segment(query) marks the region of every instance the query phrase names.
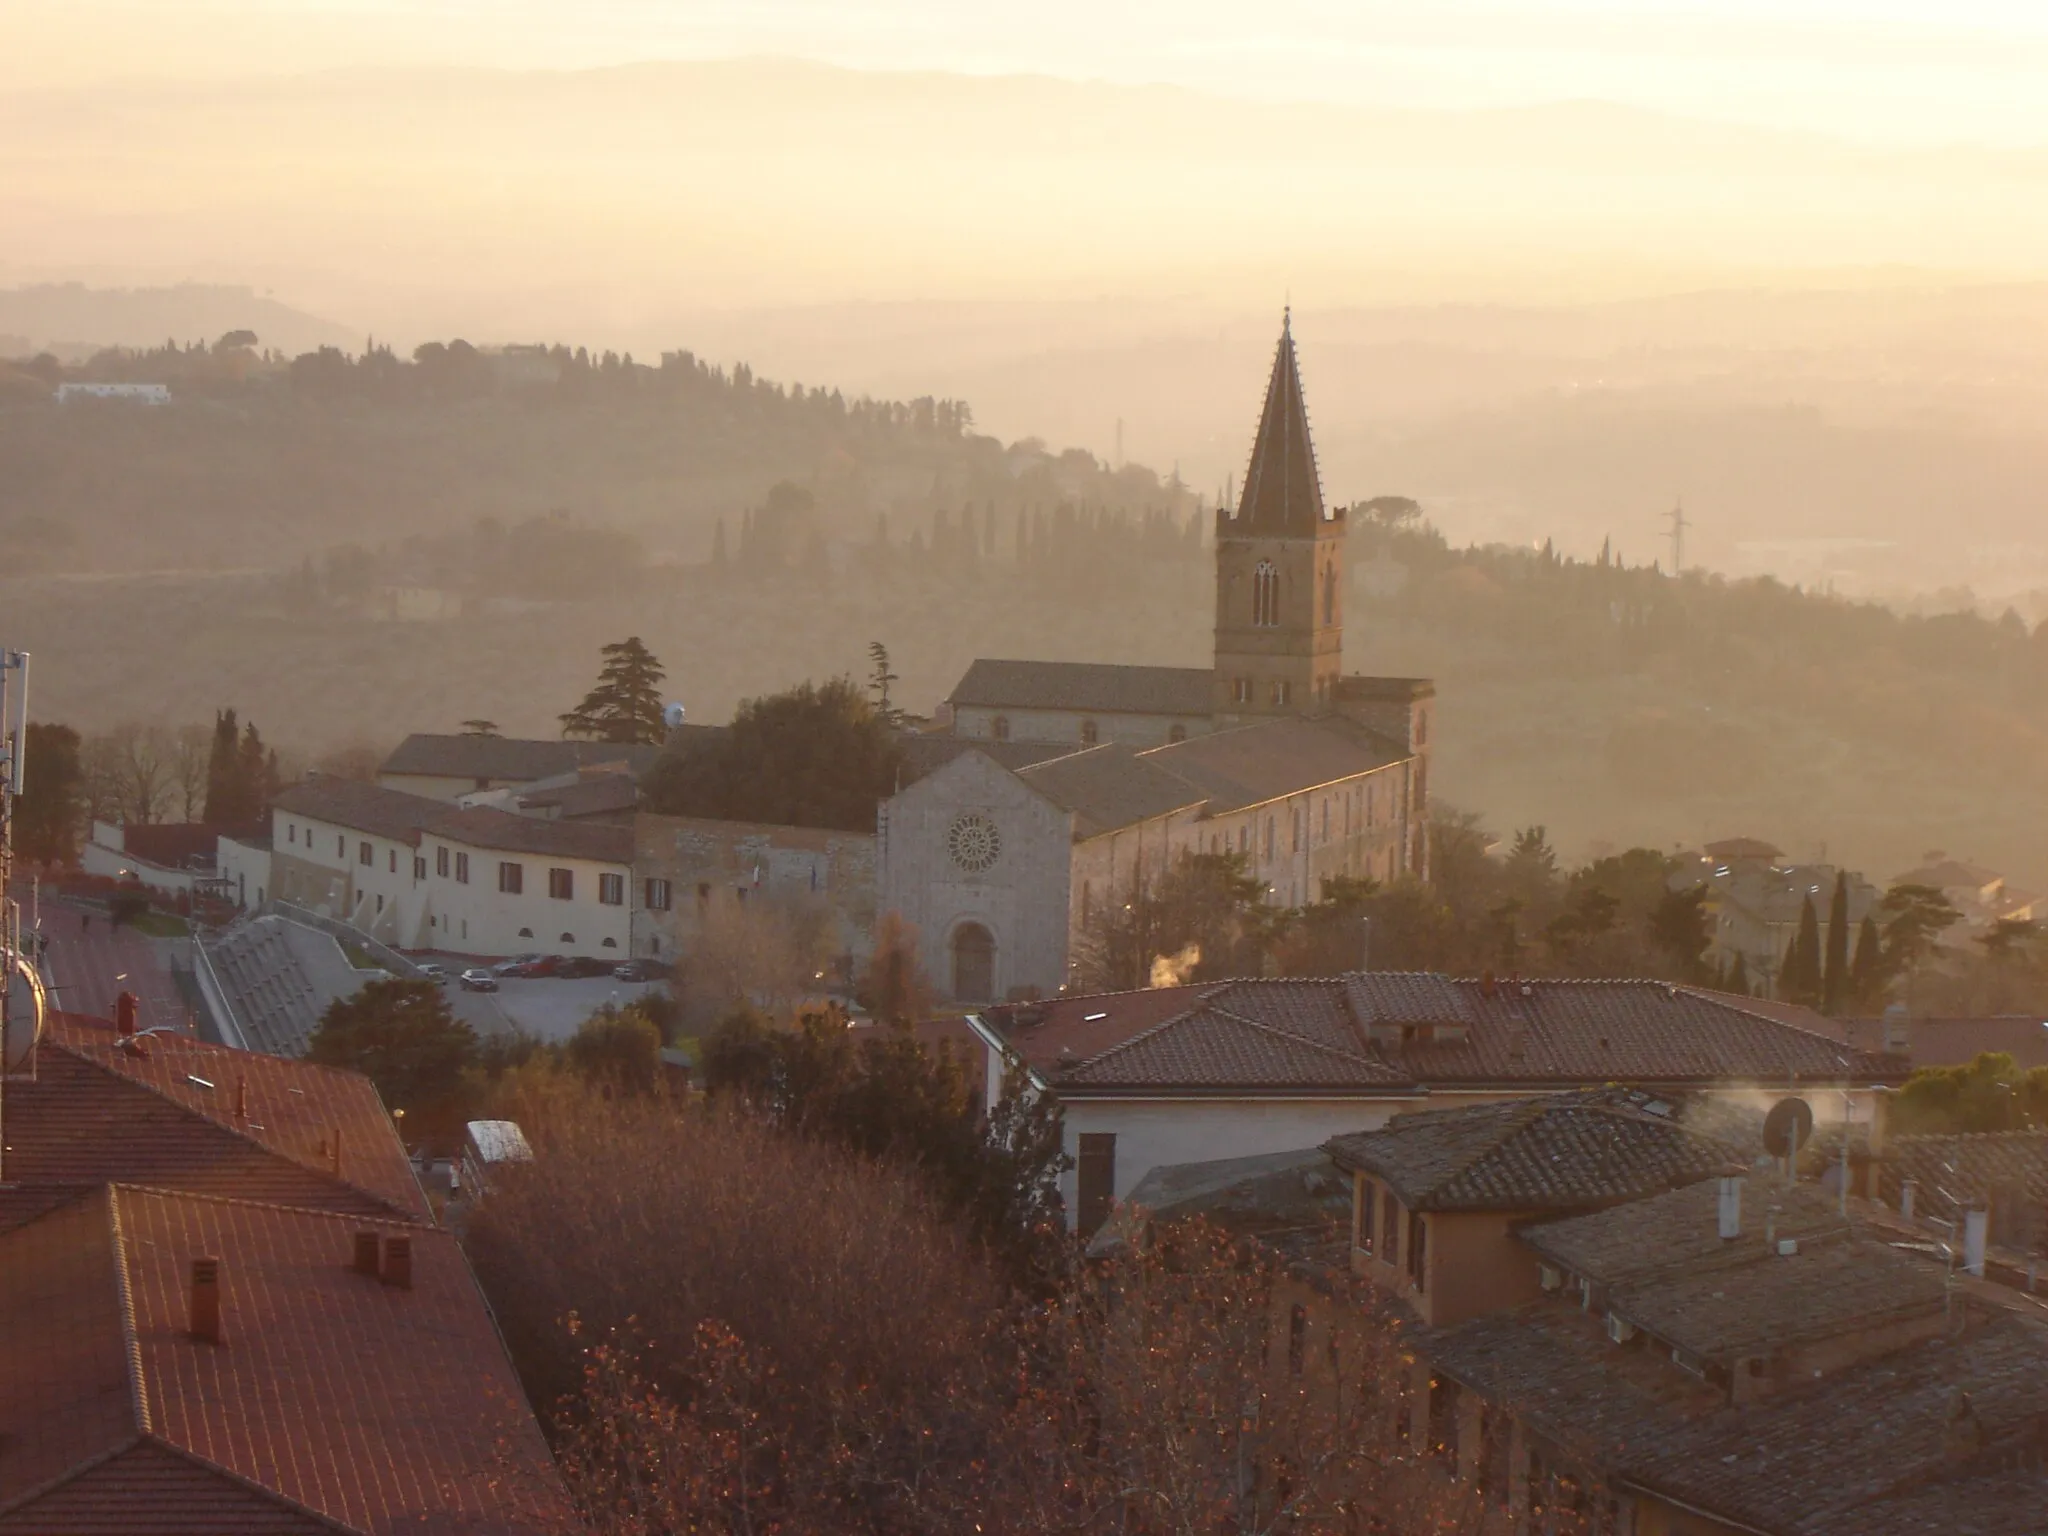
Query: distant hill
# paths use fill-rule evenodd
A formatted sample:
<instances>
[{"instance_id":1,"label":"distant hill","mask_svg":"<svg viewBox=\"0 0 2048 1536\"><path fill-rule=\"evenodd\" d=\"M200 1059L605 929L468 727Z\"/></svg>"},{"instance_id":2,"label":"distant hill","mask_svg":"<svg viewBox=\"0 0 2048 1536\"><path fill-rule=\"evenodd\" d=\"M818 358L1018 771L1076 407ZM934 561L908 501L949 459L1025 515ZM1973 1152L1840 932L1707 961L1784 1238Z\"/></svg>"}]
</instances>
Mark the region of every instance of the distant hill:
<instances>
[{"instance_id":1,"label":"distant hill","mask_svg":"<svg viewBox=\"0 0 2048 1536\"><path fill-rule=\"evenodd\" d=\"M328 345L360 345L360 336L332 321L302 311L244 287L192 284L155 288L94 288L76 282L0 289L0 358L30 356L49 349L66 361L79 361L105 347L151 348L168 340L211 343L235 329L255 332L259 345L290 355Z\"/></svg>"}]
</instances>

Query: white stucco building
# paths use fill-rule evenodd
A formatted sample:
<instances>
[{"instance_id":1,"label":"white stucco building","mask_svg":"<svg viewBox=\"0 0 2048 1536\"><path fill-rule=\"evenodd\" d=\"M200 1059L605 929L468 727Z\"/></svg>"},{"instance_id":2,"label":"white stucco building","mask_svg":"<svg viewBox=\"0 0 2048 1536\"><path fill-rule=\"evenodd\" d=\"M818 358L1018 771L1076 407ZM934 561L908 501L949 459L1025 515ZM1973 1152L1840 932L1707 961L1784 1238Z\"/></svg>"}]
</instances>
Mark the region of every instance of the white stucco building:
<instances>
[{"instance_id":1,"label":"white stucco building","mask_svg":"<svg viewBox=\"0 0 2048 1536\"><path fill-rule=\"evenodd\" d=\"M349 923L394 947L490 956L530 952L624 959L629 952L629 890L632 877L633 837L631 825L542 819L493 808L462 808L441 800L355 781L316 775L282 792L274 803L267 872L254 882L256 850L237 847L225 860L240 873L246 906L261 892Z\"/></svg>"},{"instance_id":2,"label":"white stucco building","mask_svg":"<svg viewBox=\"0 0 2048 1536\"><path fill-rule=\"evenodd\" d=\"M1873 1095L1905 1080L1907 1060L1864 1052L1820 1032L1756 1012L1751 999L1656 981L1546 980L1508 983L1413 973L1365 972L1324 979L1240 980L992 1007L967 1020L989 1050L984 1091L994 1103L1006 1062L1021 1064L1033 1089L1058 1099L1071 1168L1062 1181L1070 1223L1089 1231L1155 1167L1290 1151L1319 1145L1334 1135L1373 1129L1409 1109L1454 1107L1618 1082L1657 1090L1728 1096L1752 1105L1802 1093L1819 1113L1868 1122Z\"/></svg>"}]
</instances>

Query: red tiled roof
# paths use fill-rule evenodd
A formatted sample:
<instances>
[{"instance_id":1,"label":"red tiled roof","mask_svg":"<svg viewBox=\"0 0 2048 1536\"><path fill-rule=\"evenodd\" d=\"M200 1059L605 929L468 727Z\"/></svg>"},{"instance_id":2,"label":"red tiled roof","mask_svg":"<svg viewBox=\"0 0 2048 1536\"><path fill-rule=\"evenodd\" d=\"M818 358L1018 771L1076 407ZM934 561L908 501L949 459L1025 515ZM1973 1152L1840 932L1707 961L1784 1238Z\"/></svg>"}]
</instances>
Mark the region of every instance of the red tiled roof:
<instances>
[{"instance_id":1,"label":"red tiled roof","mask_svg":"<svg viewBox=\"0 0 2048 1536\"><path fill-rule=\"evenodd\" d=\"M115 1185L0 1236L0 1359L0 1507L0 1528L162 1530L155 1505L180 1478L183 1517L197 1507L221 1529L317 1530L314 1514L344 1530L368 1532L539 1532L568 1524L566 1497L465 1260L451 1235L410 1225L412 1288L390 1287L349 1267L359 1217ZM197 1342L189 1334L189 1261L202 1254L220 1259L222 1344ZM154 1454L130 1461L138 1447L172 1453L211 1481ZM272 1512L258 1520L250 1499L268 1499ZM137 1499L147 1496L151 1517L136 1519Z\"/></svg>"},{"instance_id":2,"label":"red tiled roof","mask_svg":"<svg viewBox=\"0 0 2048 1536\"><path fill-rule=\"evenodd\" d=\"M111 1024L63 1014L54 1015L38 1054L36 1076L7 1083L0 1178L17 1185L79 1185L137 1179L162 1187L432 1222L431 1212L390 1119L369 1080L357 1073L216 1046L171 1031L142 1037L145 1056L124 1051ZM333 1150L336 1134L341 1142L337 1172Z\"/></svg>"},{"instance_id":3,"label":"red tiled roof","mask_svg":"<svg viewBox=\"0 0 2048 1536\"><path fill-rule=\"evenodd\" d=\"M1039 1075L1069 1096L1198 1090L1355 1091L1376 1085L1404 1093L1450 1087L1581 1086L1627 1082L1683 1087L1736 1083L1903 1082L1905 1063L1863 1052L1750 1009L1746 999L1653 981L1547 980L1497 985L1425 974L1370 972L1323 980L1233 981L1156 991L1076 997L986 1010L985 1017ZM1318 1075L1309 1050L1323 1052L1328 1067Z\"/></svg>"}]
</instances>

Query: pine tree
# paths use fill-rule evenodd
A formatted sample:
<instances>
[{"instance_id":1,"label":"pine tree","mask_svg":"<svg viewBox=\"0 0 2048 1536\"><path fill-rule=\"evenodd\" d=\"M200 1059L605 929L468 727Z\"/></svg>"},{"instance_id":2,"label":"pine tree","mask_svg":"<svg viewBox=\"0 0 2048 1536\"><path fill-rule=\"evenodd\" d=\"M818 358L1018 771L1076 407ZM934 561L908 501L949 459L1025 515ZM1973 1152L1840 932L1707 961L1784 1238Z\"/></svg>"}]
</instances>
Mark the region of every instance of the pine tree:
<instances>
[{"instance_id":1,"label":"pine tree","mask_svg":"<svg viewBox=\"0 0 2048 1536\"><path fill-rule=\"evenodd\" d=\"M1847 1004L1850 985L1850 945L1846 872L1838 871L1832 898L1826 939L1824 972L1822 980L1822 1011L1830 1015L1841 1013Z\"/></svg>"},{"instance_id":2,"label":"pine tree","mask_svg":"<svg viewBox=\"0 0 2048 1536\"><path fill-rule=\"evenodd\" d=\"M237 820L243 824L261 819L267 807L269 780L268 761L269 755L254 722L246 724L240 745L237 766L239 799L236 807L241 813Z\"/></svg>"},{"instance_id":3,"label":"pine tree","mask_svg":"<svg viewBox=\"0 0 2048 1536\"><path fill-rule=\"evenodd\" d=\"M1751 995L1753 989L1748 970L1746 956L1742 951L1738 950L1728 973L1725 990L1738 995L1746 996Z\"/></svg>"},{"instance_id":4,"label":"pine tree","mask_svg":"<svg viewBox=\"0 0 2048 1536\"><path fill-rule=\"evenodd\" d=\"M598 683L575 709L559 717L563 736L620 744L661 744L667 737L660 686L665 678L665 670L637 636L601 648L604 659Z\"/></svg>"}]
</instances>

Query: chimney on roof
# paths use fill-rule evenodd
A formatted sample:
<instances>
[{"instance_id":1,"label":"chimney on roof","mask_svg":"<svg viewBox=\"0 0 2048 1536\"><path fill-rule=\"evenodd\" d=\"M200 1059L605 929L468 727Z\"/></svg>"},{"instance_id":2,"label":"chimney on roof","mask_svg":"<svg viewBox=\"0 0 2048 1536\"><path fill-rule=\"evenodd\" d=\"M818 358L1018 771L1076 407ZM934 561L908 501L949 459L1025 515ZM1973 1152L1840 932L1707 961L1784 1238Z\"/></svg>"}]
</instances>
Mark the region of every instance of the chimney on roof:
<instances>
[{"instance_id":1,"label":"chimney on roof","mask_svg":"<svg viewBox=\"0 0 2048 1536\"><path fill-rule=\"evenodd\" d=\"M1719 1181L1718 1202L1718 1235L1723 1242L1735 1239L1741 1235L1741 1201L1744 1179L1738 1174L1722 1176Z\"/></svg>"},{"instance_id":2,"label":"chimney on roof","mask_svg":"<svg viewBox=\"0 0 2048 1536\"><path fill-rule=\"evenodd\" d=\"M246 1122L248 1113L247 1088L246 1077L237 1075L234 1114L237 1123Z\"/></svg>"},{"instance_id":3,"label":"chimney on roof","mask_svg":"<svg viewBox=\"0 0 2048 1536\"><path fill-rule=\"evenodd\" d=\"M381 1278L384 1284L403 1289L412 1289L412 1252L410 1236L396 1233L385 1239L384 1260Z\"/></svg>"},{"instance_id":4,"label":"chimney on roof","mask_svg":"<svg viewBox=\"0 0 2048 1536\"><path fill-rule=\"evenodd\" d=\"M134 993L124 990L117 995L115 1007L117 1034L122 1037L134 1037L137 1031L139 1001Z\"/></svg>"},{"instance_id":5,"label":"chimney on roof","mask_svg":"<svg viewBox=\"0 0 2048 1536\"><path fill-rule=\"evenodd\" d=\"M1978 1278L1985 1276L1989 1213L1985 1207L1977 1206L1966 1211L1964 1222L1964 1267L1968 1273Z\"/></svg>"},{"instance_id":6,"label":"chimney on roof","mask_svg":"<svg viewBox=\"0 0 2048 1536\"><path fill-rule=\"evenodd\" d=\"M1909 1223L1914 1217L1916 1181L1909 1178L1902 1181L1900 1199L1900 1216Z\"/></svg>"},{"instance_id":7,"label":"chimney on roof","mask_svg":"<svg viewBox=\"0 0 2048 1536\"><path fill-rule=\"evenodd\" d=\"M342 1133L340 1125L336 1125L333 1129L329 1143L332 1172L338 1177L341 1171L342 1147Z\"/></svg>"},{"instance_id":8,"label":"chimney on roof","mask_svg":"<svg viewBox=\"0 0 2048 1536\"><path fill-rule=\"evenodd\" d=\"M1481 983L1481 992L1483 997L1490 999L1494 998L1498 991L1495 975L1490 967L1482 972Z\"/></svg>"},{"instance_id":9,"label":"chimney on roof","mask_svg":"<svg viewBox=\"0 0 2048 1536\"><path fill-rule=\"evenodd\" d=\"M357 1274L370 1278L378 1278L380 1271L380 1237L374 1230L362 1230L354 1234L353 1260L352 1267Z\"/></svg>"},{"instance_id":10,"label":"chimney on roof","mask_svg":"<svg viewBox=\"0 0 2048 1536\"><path fill-rule=\"evenodd\" d=\"M216 1257L195 1257L191 1264L189 1304L189 1332L192 1339L216 1345L222 1343L222 1330L219 1274L220 1260Z\"/></svg>"}]
</instances>

